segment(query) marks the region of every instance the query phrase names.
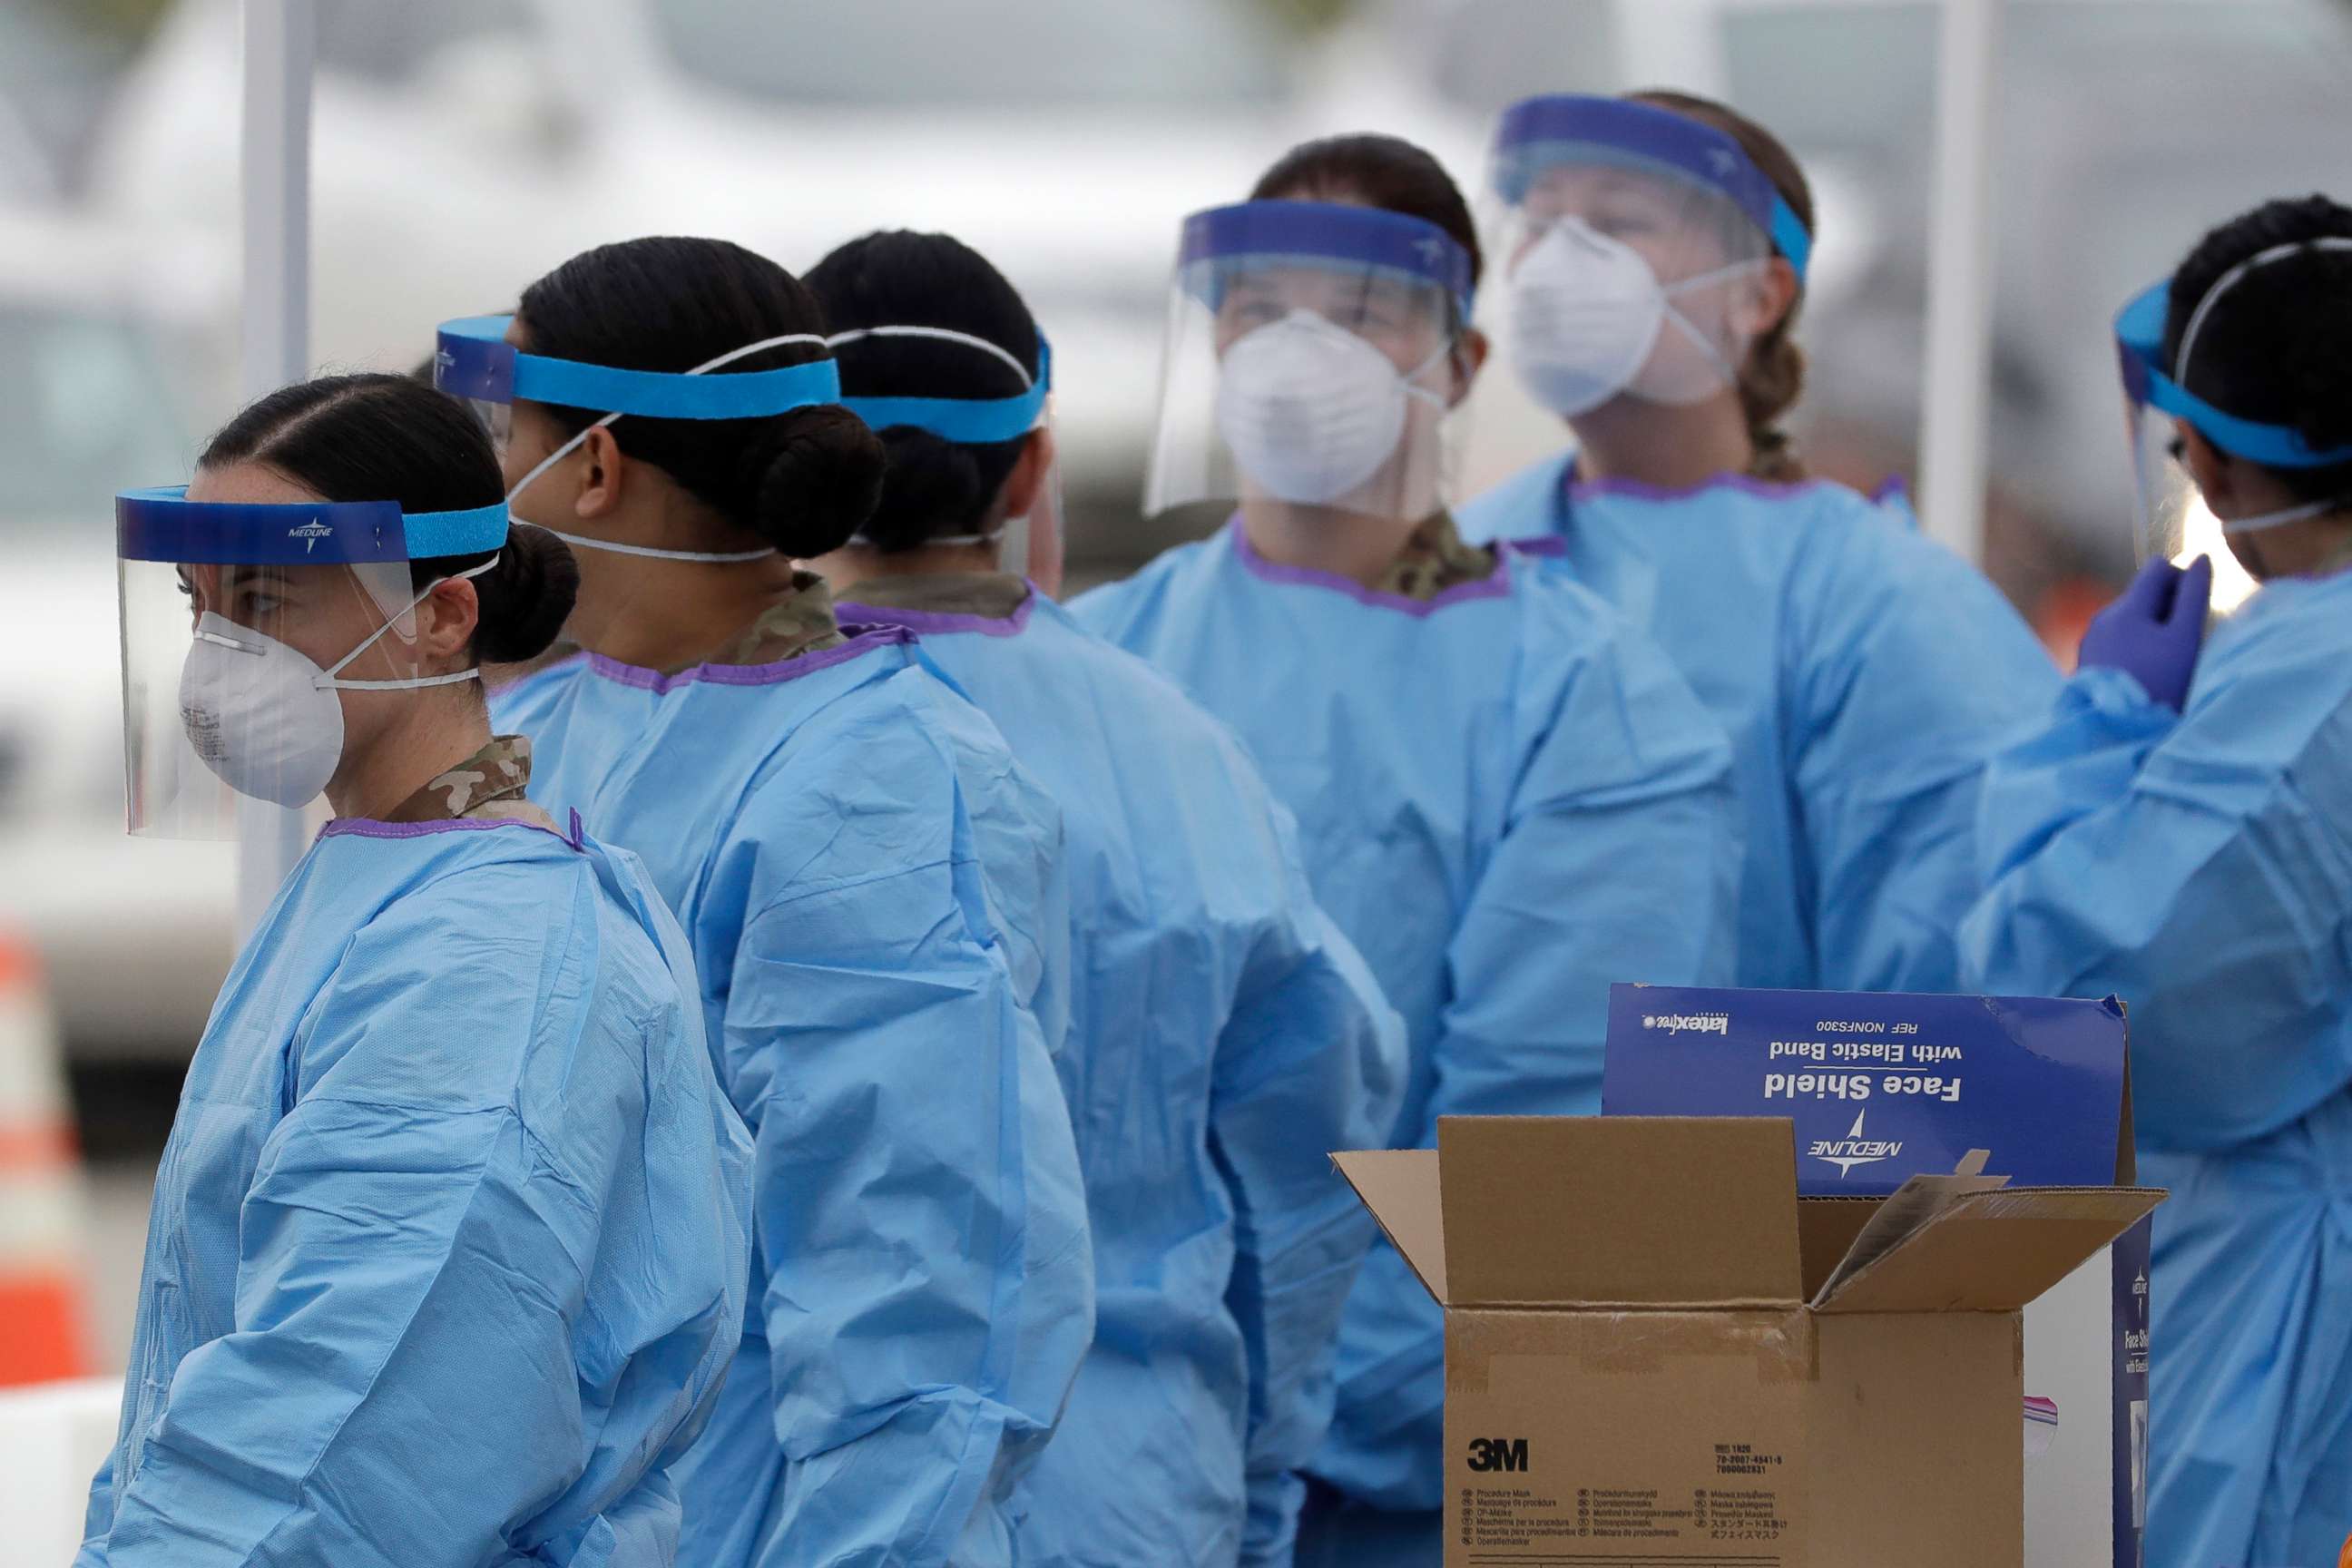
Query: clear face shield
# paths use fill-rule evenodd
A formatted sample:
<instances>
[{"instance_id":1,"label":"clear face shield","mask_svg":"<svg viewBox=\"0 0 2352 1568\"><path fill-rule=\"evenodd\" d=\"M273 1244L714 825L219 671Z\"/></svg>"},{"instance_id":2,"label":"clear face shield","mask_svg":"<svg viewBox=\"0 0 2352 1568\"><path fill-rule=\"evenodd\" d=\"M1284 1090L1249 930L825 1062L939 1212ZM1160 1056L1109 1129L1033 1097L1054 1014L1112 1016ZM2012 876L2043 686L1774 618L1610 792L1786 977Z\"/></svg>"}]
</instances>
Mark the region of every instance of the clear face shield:
<instances>
[{"instance_id":1,"label":"clear face shield","mask_svg":"<svg viewBox=\"0 0 2352 1568\"><path fill-rule=\"evenodd\" d=\"M439 326L434 363L436 388L465 400L482 420L510 476L509 500L518 520L543 527L573 549L653 559L718 563L755 560L777 553L772 549L721 552L666 549L586 535L551 526L567 519L547 500L531 493L541 478L585 441L589 430L610 426L625 416L677 419L738 419L771 416L792 409L840 402L839 376L821 335L792 333L759 340L679 373L621 369L523 353L513 342L512 315L456 319ZM513 406L519 400L596 412L602 416L548 453L520 477L512 474ZM770 370L730 370L739 362L764 353L795 347L824 355ZM547 509L544 519L533 515L534 507Z\"/></svg>"},{"instance_id":2,"label":"clear face shield","mask_svg":"<svg viewBox=\"0 0 2352 1568\"><path fill-rule=\"evenodd\" d=\"M416 606L431 590L414 587L411 560L496 551L507 534L506 507L404 516L394 502L267 504L191 502L175 488L126 492L116 499L129 829L135 835L220 839L234 837L238 795L295 809L317 800L344 763L347 727L372 705L412 702L414 690L476 679L467 655L436 660L422 647Z\"/></svg>"},{"instance_id":3,"label":"clear face shield","mask_svg":"<svg viewBox=\"0 0 2352 1568\"><path fill-rule=\"evenodd\" d=\"M930 538L925 544L940 546L996 544L1001 571L1031 578L1050 595L1059 591L1064 541L1058 447L1053 439L1051 351L1041 333L1037 365L1033 370L997 342L955 330L918 324L894 324L855 329L833 334L826 342L836 355L854 345L910 339L951 343L992 359L1003 367L1011 391L995 398L961 398L872 392L877 379L853 352L845 361L843 405L877 432L912 426L960 446L992 446L1043 435L1045 464L1025 509L982 532Z\"/></svg>"},{"instance_id":4,"label":"clear face shield","mask_svg":"<svg viewBox=\"0 0 2352 1568\"><path fill-rule=\"evenodd\" d=\"M1257 201L1196 213L1185 222L1166 336L1160 416L1146 480L1148 513L1207 503L1288 503L1387 519L1427 517L1444 506L1451 413L1467 390L1468 371L1458 351L1471 305L1470 257L1448 234L1419 219L1370 208L1308 202Z\"/></svg>"},{"instance_id":5,"label":"clear face shield","mask_svg":"<svg viewBox=\"0 0 2352 1568\"><path fill-rule=\"evenodd\" d=\"M2163 347L2171 289L2168 279L2140 292L2116 316L2116 333L2136 486L2137 553L2142 562L2158 556L2182 562L2199 553L2220 553L2223 535L2275 526L2339 509L2335 499L2257 516L2221 521L2211 512L2185 459L2184 425L2223 453L2275 469L2314 469L2352 464L2352 447L2314 450L2295 429L2233 416L2193 394L2197 347L2216 304L2252 270L2310 249L2352 252L2352 239L2322 239L2267 249L2224 273L2189 316L2174 363L2165 363ZM2233 563L2222 559L2216 565L2227 571Z\"/></svg>"},{"instance_id":6,"label":"clear face shield","mask_svg":"<svg viewBox=\"0 0 2352 1568\"><path fill-rule=\"evenodd\" d=\"M1503 279L1493 334L1529 394L1541 405L1570 418L1624 395L1663 405L1688 405L1732 387L1753 341L1774 319L1767 283L1775 259L1788 261L1801 285L1811 241L1797 216L1731 136L1668 110L1615 99L1559 94L1523 100L1503 115L1492 148L1483 226Z\"/></svg>"}]
</instances>

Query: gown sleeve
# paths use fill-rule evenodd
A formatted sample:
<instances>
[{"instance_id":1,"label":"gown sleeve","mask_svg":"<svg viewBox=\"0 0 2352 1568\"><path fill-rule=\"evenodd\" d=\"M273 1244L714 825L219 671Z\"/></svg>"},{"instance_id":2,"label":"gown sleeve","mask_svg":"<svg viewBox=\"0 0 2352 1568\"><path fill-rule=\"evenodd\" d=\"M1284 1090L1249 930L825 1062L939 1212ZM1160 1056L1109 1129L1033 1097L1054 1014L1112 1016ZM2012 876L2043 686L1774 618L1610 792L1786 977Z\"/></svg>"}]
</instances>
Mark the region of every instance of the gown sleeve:
<instances>
[{"instance_id":1,"label":"gown sleeve","mask_svg":"<svg viewBox=\"0 0 2352 1568\"><path fill-rule=\"evenodd\" d=\"M785 1465L766 1561L780 1568L998 1563L1010 1558L999 1511L1052 1429L1091 1334L1093 1286L1085 1205L1068 1115L1045 1041L997 948L970 819L945 742L897 718L814 751L816 772L784 772L746 817L766 825L742 850L757 861L718 1034L730 1090L753 1135L753 1242L767 1271L763 1299L753 1301L770 1346L773 1427Z\"/></svg>"},{"instance_id":2,"label":"gown sleeve","mask_svg":"<svg viewBox=\"0 0 2352 1568\"><path fill-rule=\"evenodd\" d=\"M1240 1563L1278 1568L1290 1563L1304 1486L1297 1477L1323 1440L1333 1409L1331 1351L1345 1304L1375 1230L1370 1216L1330 1164L1330 1152L1385 1143L1402 1097L1407 1048L1403 1026L1358 952L1312 900L1287 813L1267 797L1263 803L1265 862L1279 867L1286 901L1260 931L1216 1053L1210 1112L1211 1152L1232 1195L1236 1219L1236 1258L1225 1300L1241 1329L1247 1362L1249 1393L1244 1441L1246 1507Z\"/></svg>"},{"instance_id":3,"label":"gown sleeve","mask_svg":"<svg viewBox=\"0 0 2352 1568\"><path fill-rule=\"evenodd\" d=\"M2042 719L2061 683L2056 668L2009 605L1982 575L1933 542L1873 514L1846 528L1824 528L1793 582L1793 711L1789 716L1790 768L1815 880L1811 900L1821 986L1841 990L1948 992L1958 987L1957 923L1979 890L1975 837L1979 795L1986 763Z\"/></svg>"},{"instance_id":4,"label":"gown sleeve","mask_svg":"<svg viewBox=\"0 0 2352 1568\"><path fill-rule=\"evenodd\" d=\"M1433 1148L1438 1119L1452 1114L1591 1114L1599 1111L1609 986L1621 981L1702 986L1732 981L1740 832L1727 738L1659 650L1579 589L1584 632L1541 639L1568 668L1524 684L1551 694L1551 706L1527 722L1531 735L1499 839L1494 844L1450 945L1449 1003L1434 1048L1435 1082L1421 1125L1402 1131L1406 1142ZM1375 1241L1349 1314L1349 1361L1376 1368L1393 1394L1382 1402L1381 1431L1358 1434L1363 1448L1398 1457L1394 1474L1364 1489L1370 1501L1409 1510L1438 1507L1433 1467L1405 1459L1440 1452L1444 1388L1442 1311L1385 1238Z\"/></svg>"},{"instance_id":5,"label":"gown sleeve","mask_svg":"<svg viewBox=\"0 0 2352 1568\"><path fill-rule=\"evenodd\" d=\"M594 1199L520 1110L514 1083L531 1051L568 1045L591 984L594 941L585 900L490 937L430 893L405 898L357 933L297 1034L295 1103L268 1133L242 1205L232 1329L182 1360L105 1541L85 1545L82 1561L177 1568L268 1563L467 1567L538 1546L516 1530L577 1480L588 1443L573 1346L600 1222ZM525 909L488 870L448 879L457 895ZM544 879L530 884L544 912Z\"/></svg>"},{"instance_id":6,"label":"gown sleeve","mask_svg":"<svg viewBox=\"0 0 2352 1568\"><path fill-rule=\"evenodd\" d=\"M2241 647L2233 668L2201 671L2185 717L2154 704L2132 679L2114 670L2088 669L2071 682L2046 729L2007 752L1991 769L1983 803L1986 889L1958 930L1969 984L1989 990L2035 994L2122 997L2130 1010L2137 1135L2150 1147L2210 1151L2257 1138L2295 1121L2352 1082L2346 1011L2352 1006L2352 857L2343 803L2352 796L2352 711L2339 654L2273 635Z\"/></svg>"}]
</instances>

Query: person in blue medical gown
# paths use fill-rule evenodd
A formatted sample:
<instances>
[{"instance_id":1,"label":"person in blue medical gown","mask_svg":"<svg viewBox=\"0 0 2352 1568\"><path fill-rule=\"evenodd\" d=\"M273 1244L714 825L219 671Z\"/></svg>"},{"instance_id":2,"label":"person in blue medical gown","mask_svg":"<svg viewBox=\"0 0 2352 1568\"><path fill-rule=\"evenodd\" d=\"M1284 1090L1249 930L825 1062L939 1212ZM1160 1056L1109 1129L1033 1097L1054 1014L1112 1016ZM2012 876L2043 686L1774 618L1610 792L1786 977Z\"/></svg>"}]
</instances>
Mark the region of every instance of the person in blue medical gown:
<instances>
[{"instance_id":1,"label":"person in blue medical gown","mask_svg":"<svg viewBox=\"0 0 2352 1568\"><path fill-rule=\"evenodd\" d=\"M710 1430L677 1471L686 1510L682 1559L706 1568L813 1563L986 1564L1011 1561L1012 1489L1051 1431L1091 1333L1092 1273L1077 1160L1053 1058L1065 1027L1069 931L1058 813L1014 763L988 721L923 666L905 631L839 626L823 582L793 564L839 546L872 510L884 469L881 444L845 408L814 299L782 268L721 241L652 238L585 252L526 289L516 317L445 327L440 383L478 403L499 430L517 516L558 531L581 556L580 600L567 628L580 656L530 676L498 700L501 721L532 736L541 762L532 798L588 812L640 856L690 936L721 1078L754 1136L752 1312Z\"/></svg>"},{"instance_id":2,"label":"person in blue medical gown","mask_svg":"<svg viewBox=\"0 0 2352 1568\"><path fill-rule=\"evenodd\" d=\"M1731 736L1745 816L1747 857L1740 894L1738 980L1748 986L1949 992L1958 984L1952 930L1976 893L1972 816L1984 763L2047 706L2059 675L2011 606L1977 571L1920 534L1906 508L1810 477L1776 421L1797 399L1804 362L1791 337L1812 244L1813 206L1801 170L1769 132L1716 103L1654 92L1628 100L1558 95L1518 102L1499 121L1490 174L1503 353L1529 396L1572 426L1575 449L1543 460L1461 509L1466 537L1526 540L1654 636Z\"/></svg>"},{"instance_id":3,"label":"person in blue medical gown","mask_svg":"<svg viewBox=\"0 0 2352 1568\"><path fill-rule=\"evenodd\" d=\"M1310 882L1405 1017L1412 1048L1406 1095L1391 1142L1429 1147L1442 1115L1598 1110L1608 987L1613 982L1727 983L1738 834L1726 738L1659 651L1596 597L1515 549L1465 544L1445 510L1443 477L1446 416L1466 395L1486 347L1468 321L1479 262L1461 195L1426 153L1388 137L1349 137L1297 149L1260 180L1253 200L1197 214L1184 223L1149 500L1156 510L1201 504L1218 531L1073 604L1078 621L1158 665L1240 734L1299 824ZM1438 1551L1443 1345L1440 1311L1392 1247L1376 1243L1343 1319L1333 1433L1315 1459L1297 1556L1304 1563L1431 1562Z\"/></svg>"},{"instance_id":4,"label":"person in blue medical gown","mask_svg":"<svg viewBox=\"0 0 2352 1568\"><path fill-rule=\"evenodd\" d=\"M1055 496L1046 344L1017 291L982 258L946 235L877 233L838 248L806 275L831 324L847 405L880 429L889 458L880 506L848 545L812 564L835 585L845 622L903 626L993 721L1064 809L1074 927L1071 1044L1062 1064L1086 1177L1096 1255L1097 1333L1060 1429L1021 1495L1020 1561L1050 1568L1288 1563L1305 1465L1328 1426L1330 1355L1340 1310L1375 1227L1328 1157L1385 1140L1402 1087L1404 1032L1353 949L1312 901L1290 822L1231 733L1139 659L1082 632L1059 606L1000 560Z\"/></svg>"},{"instance_id":5,"label":"person in blue medical gown","mask_svg":"<svg viewBox=\"0 0 2352 1568\"><path fill-rule=\"evenodd\" d=\"M1993 991L2121 997L2128 1004L2141 1176L2172 1193L2154 1219L2147 1539L2149 1568L2331 1568L2352 1527L2352 208L2316 196L2268 204L2217 228L2118 318L2117 335L2137 441L2148 565L2085 634L2079 668L2036 732L1998 761L1986 784L1982 844L1989 889L1960 929L1968 984ZM2189 522L2212 519L2259 589L2208 633L2210 560L2177 566Z\"/></svg>"},{"instance_id":6,"label":"person in blue medical gown","mask_svg":"<svg viewBox=\"0 0 2352 1568\"><path fill-rule=\"evenodd\" d=\"M684 938L635 860L527 802L529 742L488 725L478 663L528 658L547 646L571 604L576 574L560 542L509 530L496 457L463 407L406 378L352 375L290 386L255 403L213 439L188 487L127 492L117 501L131 827L142 835L198 836L323 799L333 812L239 954L194 1053L156 1182L118 1439L92 1484L79 1568L310 1563L345 1565L669 1564L678 1544L680 1500L668 1471L710 1415L745 1313L750 1142L714 1076Z\"/></svg>"}]
</instances>

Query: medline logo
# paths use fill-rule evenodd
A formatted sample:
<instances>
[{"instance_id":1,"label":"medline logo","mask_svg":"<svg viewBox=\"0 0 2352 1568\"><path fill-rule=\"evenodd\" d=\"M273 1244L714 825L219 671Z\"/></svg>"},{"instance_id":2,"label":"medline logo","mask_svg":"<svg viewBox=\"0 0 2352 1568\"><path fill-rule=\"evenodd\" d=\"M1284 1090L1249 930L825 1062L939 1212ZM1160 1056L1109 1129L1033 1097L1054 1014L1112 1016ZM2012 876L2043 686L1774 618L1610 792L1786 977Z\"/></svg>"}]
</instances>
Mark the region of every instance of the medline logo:
<instances>
[{"instance_id":1,"label":"medline logo","mask_svg":"<svg viewBox=\"0 0 2352 1568\"><path fill-rule=\"evenodd\" d=\"M289 538L299 538L306 541L306 553L313 552L319 540L332 537L333 528L315 519L309 522L289 530Z\"/></svg>"},{"instance_id":2,"label":"medline logo","mask_svg":"<svg viewBox=\"0 0 2352 1568\"><path fill-rule=\"evenodd\" d=\"M1643 1027L1648 1030L1664 1030L1671 1033L1696 1032L1727 1036L1728 1013L1709 1013L1695 1015L1644 1015Z\"/></svg>"},{"instance_id":3,"label":"medline logo","mask_svg":"<svg viewBox=\"0 0 2352 1568\"><path fill-rule=\"evenodd\" d=\"M1864 1136L1867 1110L1859 1113L1845 1139L1814 1141L1809 1152L1810 1156L1838 1166L1843 1179L1856 1166L1878 1162L1899 1154L1903 1146L1899 1141L1867 1140Z\"/></svg>"}]
</instances>

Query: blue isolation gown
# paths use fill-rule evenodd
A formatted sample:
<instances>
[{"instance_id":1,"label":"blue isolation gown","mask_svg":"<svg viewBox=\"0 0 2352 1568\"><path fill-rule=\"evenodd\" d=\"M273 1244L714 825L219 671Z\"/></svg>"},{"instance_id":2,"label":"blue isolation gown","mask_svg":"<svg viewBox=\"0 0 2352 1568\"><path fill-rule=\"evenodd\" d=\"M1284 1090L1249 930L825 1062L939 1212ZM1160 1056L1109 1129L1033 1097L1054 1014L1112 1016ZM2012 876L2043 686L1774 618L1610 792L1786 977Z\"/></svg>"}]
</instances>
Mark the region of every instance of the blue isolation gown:
<instances>
[{"instance_id":1,"label":"blue isolation gown","mask_svg":"<svg viewBox=\"0 0 2352 1568\"><path fill-rule=\"evenodd\" d=\"M2129 675L2094 668L2067 684L2039 732L1999 760L1984 792L1987 892L1959 931L1969 984L1989 991L2122 997L2129 1006L2140 1176L2172 1192L2156 1215L2151 1313L2147 1559L2150 1568L2331 1568L2352 1524L2352 575L2271 583L2208 639L2184 714L2156 705Z\"/></svg>"},{"instance_id":2,"label":"blue isolation gown","mask_svg":"<svg viewBox=\"0 0 2352 1568\"><path fill-rule=\"evenodd\" d=\"M682 937L631 858L525 823L462 819L433 823L334 822L299 864L231 972L193 1059L155 1188L120 1435L90 1493L82 1568L332 1563L339 1568L671 1563L681 1509L667 1469L711 1415L744 1315L750 1144L715 1081Z\"/></svg>"},{"instance_id":3,"label":"blue isolation gown","mask_svg":"<svg viewBox=\"0 0 2352 1568\"><path fill-rule=\"evenodd\" d=\"M1129 580L1085 595L1071 606L1080 623L1155 663L1240 733L1298 824L1315 894L1361 952L1409 1028L1408 1090L1390 1145L1432 1147L1440 1115L1598 1111L1609 984L1615 982L1728 984L1739 831L1724 735L1660 654L1596 598L1513 550L1501 551L1494 574L1421 600L1378 593L1326 574L1265 562L1234 522L1207 541L1170 550ZM1350 1500L1400 1515L1404 1532L1434 1547L1441 1494L1442 1322L1439 1308L1383 1239L1370 1252L1342 1324L1333 1434L1308 1469Z\"/></svg>"},{"instance_id":4,"label":"blue isolation gown","mask_svg":"<svg viewBox=\"0 0 2352 1568\"><path fill-rule=\"evenodd\" d=\"M1057 817L979 713L919 665L906 633L884 629L766 665L704 664L670 676L586 655L535 674L494 700L499 725L530 735L540 762L530 795L551 810L577 807L641 857L689 935L721 1078L754 1139L751 1297L743 1342L708 1433L675 1472L687 1510L681 1561L704 1568L1009 1563L1012 1488L1050 1433L1091 1333L1092 1273L1076 1153L1050 1052L1066 1016L1067 914Z\"/></svg>"},{"instance_id":5,"label":"blue isolation gown","mask_svg":"<svg viewBox=\"0 0 2352 1568\"><path fill-rule=\"evenodd\" d=\"M1756 987L1947 992L1958 988L1953 931L1979 889L1973 829L1979 785L1988 759L2038 723L2060 684L2056 669L2011 607L1979 573L1919 533L1906 509L1823 480L1785 485L1727 477L1690 491L1665 491L1625 481L1573 484L1569 457L1536 465L1461 509L1466 538L1525 540L1561 559L1568 573L1652 635L1732 738L1746 825L1746 869L1740 891L1738 984Z\"/></svg>"},{"instance_id":6,"label":"blue isolation gown","mask_svg":"<svg viewBox=\"0 0 2352 1568\"><path fill-rule=\"evenodd\" d=\"M1349 1289L1375 1229L1328 1155L1385 1139L1403 1084L1404 1031L1350 944L1329 925L1308 891L1291 823L1229 731L1139 660L1079 630L1065 610L1033 592L1007 616L844 603L844 621L892 623L919 634L926 654L994 721L1017 756L1062 806L1067 837L1074 934L1071 1044L1062 1064L1086 1176L1097 1260L1097 1333L1059 1431L1023 1491L1020 1562L1046 1565L1288 1563L1303 1468L1324 1435L1331 1409L1330 1348ZM903 607L887 581L860 584Z\"/></svg>"}]
</instances>

